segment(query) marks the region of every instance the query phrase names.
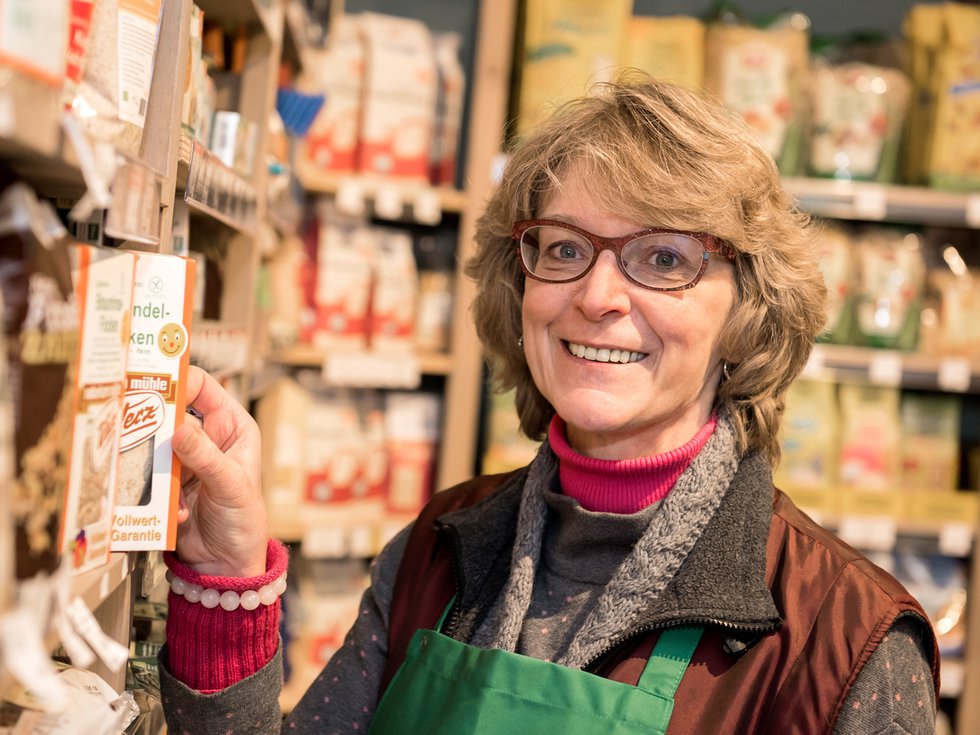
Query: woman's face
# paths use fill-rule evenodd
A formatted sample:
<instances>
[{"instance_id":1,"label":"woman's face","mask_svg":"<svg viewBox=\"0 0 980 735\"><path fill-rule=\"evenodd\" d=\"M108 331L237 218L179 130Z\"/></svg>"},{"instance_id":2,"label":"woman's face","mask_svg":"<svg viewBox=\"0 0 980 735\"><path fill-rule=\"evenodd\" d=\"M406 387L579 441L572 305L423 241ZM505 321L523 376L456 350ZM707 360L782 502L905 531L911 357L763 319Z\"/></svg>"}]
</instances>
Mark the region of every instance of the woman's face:
<instances>
[{"instance_id":1,"label":"woman's face","mask_svg":"<svg viewBox=\"0 0 980 735\"><path fill-rule=\"evenodd\" d=\"M691 289L673 292L656 292L633 284L619 271L614 252L603 251L592 270L579 280L563 284L545 283L526 278L522 309L524 350L535 385L567 424L568 442L582 454L608 460L652 455L676 448L690 440L709 419L721 372L718 339L735 300L734 267L725 258L713 253L701 281ZM572 174L559 192L547 199L537 217L565 221L604 237L624 236L659 223L629 221L598 207L589 197L587 182ZM592 349L637 352L640 358L627 364L590 359ZM572 354L583 346L588 349L584 358Z\"/></svg>"}]
</instances>

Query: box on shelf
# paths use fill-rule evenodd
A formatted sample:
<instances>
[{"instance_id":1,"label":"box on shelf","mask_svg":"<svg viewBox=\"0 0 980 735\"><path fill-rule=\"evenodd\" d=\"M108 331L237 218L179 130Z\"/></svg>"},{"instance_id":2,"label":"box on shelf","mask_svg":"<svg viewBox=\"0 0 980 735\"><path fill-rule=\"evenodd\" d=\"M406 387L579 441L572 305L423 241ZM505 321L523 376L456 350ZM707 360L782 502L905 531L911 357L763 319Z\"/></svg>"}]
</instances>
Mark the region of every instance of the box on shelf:
<instances>
[{"instance_id":1,"label":"box on shelf","mask_svg":"<svg viewBox=\"0 0 980 735\"><path fill-rule=\"evenodd\" d=\"M674 82L696 90L702 88L704 82L705 25L700 19L688 16L670 16L664 17L632 16L627 23L625 53L622 65L631 68L636 68L648 73L655 78Z\"/></svg>"},{"instance_id":2,"label":"box on shelf","mask_svg":"<svg viewBox=\"0 0 980 735\"><path fill-rule=\"evenodd\" d=\"M130 330L136 255L131 252L75 244L71 249L76 298L80 324L70 461L60 535L60 550L70 558L73 571L82 572L108 562L119 457Z\"/></svg>"},{"instance_id":3,"label":"box on shelf","mask_svg":"<svg viewBox=\"0 0 980 735\"><path fill-rule=\"evenodd\" d=\"M172 450L171 435L185 419L185 386L189 360L188 342L191 327L195 264L193 260L171 255L138 253L128 363L119 476L111 542L112 551L173 549L176 541L177 513L181 481L181 467Z\"/></svg>"}]
</instances>

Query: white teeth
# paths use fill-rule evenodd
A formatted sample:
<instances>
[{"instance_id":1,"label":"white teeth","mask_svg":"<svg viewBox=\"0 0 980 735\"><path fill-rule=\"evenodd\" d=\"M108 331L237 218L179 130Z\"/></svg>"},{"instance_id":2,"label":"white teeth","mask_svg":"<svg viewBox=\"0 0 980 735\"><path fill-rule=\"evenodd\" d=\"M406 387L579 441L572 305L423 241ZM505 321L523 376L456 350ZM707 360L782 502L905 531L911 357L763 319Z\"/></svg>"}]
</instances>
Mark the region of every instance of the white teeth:
<instances>
[{"instance_id":1,"label":"white teeth","mask_svg":"<svg viewBox=\"0 0 980 735\"><path fill-rule=\"evenodd\" d=\"M647 353L633 352L627 350L587 347L584 345L573 343L568 343L568 349L574 356L591 361L604 362L608 362L626 364L637 361L645 357Z\"/></svg>"}]
</instances>

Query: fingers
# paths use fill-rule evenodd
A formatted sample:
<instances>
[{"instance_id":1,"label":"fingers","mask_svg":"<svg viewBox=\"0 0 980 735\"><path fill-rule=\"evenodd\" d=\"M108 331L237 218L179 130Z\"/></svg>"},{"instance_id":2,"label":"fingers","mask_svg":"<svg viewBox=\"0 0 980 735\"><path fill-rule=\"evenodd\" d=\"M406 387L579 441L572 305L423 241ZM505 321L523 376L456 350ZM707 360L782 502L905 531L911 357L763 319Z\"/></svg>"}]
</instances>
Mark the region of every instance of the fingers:
<instances>
[{"instance_id":1,"label":"fingers","mask_svg":"<svg viewBox=\"0 0 980 735\"><path fill-rule=\"evenodd\" d=\"M186 423L173 432L173 450L184 466L208 486L211 492L234 491L239 483L236 479L237 466L230 458L226 457L210 437L196 423Z\"/></svg>"}]
</instances>

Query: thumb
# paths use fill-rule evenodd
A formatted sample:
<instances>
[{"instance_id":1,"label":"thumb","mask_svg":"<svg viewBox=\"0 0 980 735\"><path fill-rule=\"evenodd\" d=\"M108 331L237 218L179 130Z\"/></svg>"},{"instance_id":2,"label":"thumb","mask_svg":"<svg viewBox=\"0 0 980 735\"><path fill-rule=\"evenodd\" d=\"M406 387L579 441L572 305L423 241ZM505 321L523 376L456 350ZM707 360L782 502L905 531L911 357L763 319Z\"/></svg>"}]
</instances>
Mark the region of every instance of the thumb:
<instances>
[{"instance_id":1,"label":"thumb","mask_svg":"<svg viewBox=\"0 0 980 735\"><path fill-rule=\"evenodd\" d=\"M198 424L194 422L185 422L173 435L173 451L184 466L195 475L213 491L234 488L235 465L230 461Z\"/></svg>"}]
</instances>

